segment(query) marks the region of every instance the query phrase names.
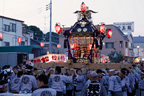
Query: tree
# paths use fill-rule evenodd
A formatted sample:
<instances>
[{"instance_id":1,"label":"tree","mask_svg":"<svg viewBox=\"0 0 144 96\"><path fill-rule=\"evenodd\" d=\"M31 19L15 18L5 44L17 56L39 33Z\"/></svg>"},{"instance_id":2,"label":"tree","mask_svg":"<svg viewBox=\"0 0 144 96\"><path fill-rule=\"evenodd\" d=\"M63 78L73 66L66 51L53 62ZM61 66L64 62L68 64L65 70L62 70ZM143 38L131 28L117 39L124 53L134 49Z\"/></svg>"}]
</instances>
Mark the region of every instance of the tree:
<instances>
[{"instance_id":1,"label":"tree","mask_svg":"<svg viewBox=\"0 0 144 96\"><path fill-rule=\"evenodd\" d=\"M39 41L43 40L43 32L36 26L29 26L29 29L34 32L34 40L38 40Z\"/></svg>"},{"instance_id":2,"label":"tree","mask_svg":"<svg viewBox=\"0 0 144 96\"><path fill-rule=\"evenodd\" d=\"M117 51L113 51L109 54L108 54L110 61L114 63L119 63L124 60L124 58L121 52L118 53Z\"/></svg>"}]
</instances>

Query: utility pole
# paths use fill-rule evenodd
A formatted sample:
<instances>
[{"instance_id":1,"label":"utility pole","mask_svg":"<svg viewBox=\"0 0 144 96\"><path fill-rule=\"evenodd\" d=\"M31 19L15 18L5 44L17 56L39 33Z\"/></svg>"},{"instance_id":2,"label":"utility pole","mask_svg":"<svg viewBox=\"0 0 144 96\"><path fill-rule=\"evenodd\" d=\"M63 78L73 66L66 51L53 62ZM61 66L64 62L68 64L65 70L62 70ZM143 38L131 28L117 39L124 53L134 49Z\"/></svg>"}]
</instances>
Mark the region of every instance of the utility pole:
<instances>
[{"instance_id":1,"label":"utility pole","mask_svg":"<svg viewBox=\"0 0 144 96\"><path fill-rule=\"evenodd\" d=\"M139 50L140 46L137 46L138 52L138 58L139 56Z\"/></svg>"},{"instance_id":2,"label":"utility pole","mask_svg":"<svg viewBox=\"0 0 144 96\"><path fill-rule=\"evenodd\" d=\"M52 29L51 30L52 22L52 0L50 0L50 27L49 40L49 53L53 53L51 51L51 35L52 31L51 33Z\"/></svg>"}]
</instances>

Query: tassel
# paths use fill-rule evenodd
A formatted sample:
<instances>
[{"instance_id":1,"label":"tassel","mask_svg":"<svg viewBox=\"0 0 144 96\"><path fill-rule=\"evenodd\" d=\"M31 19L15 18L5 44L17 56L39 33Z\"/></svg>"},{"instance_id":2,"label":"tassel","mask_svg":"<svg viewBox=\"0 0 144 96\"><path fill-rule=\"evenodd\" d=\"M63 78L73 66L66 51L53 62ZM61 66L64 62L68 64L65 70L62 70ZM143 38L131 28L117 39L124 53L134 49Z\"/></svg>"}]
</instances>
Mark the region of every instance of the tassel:
<instances>
[{"instance_id":1,"label":"tassel","mask_svg":"<svg viewBox=\"0 0 144 96\"><path fill-rule=\"evenodd\" d=\"M100 41L100 45L99 49L102 50L103 46L103 43L101 38Z\"/></svg>"},{"instance_id":2,"label":"tassel","mask_svg":"<svg viewBox=\"0 0 144 96\"><path fill-rule=\"evenodd\" d=\"M64 48L67 48L67 39L65 39L64 42Z\"/></svg>"},{"instance_id":3,"label":"tassel","mask_svg":"<svg viewBox=\"0 0 144 96\"><path fill-rule=\"evenodd\" d=\"M94 39L95 45L96 43L96 48L98 48L99 47L98 42L98 40L96 39Z\"/></svg>"}]
</instances>

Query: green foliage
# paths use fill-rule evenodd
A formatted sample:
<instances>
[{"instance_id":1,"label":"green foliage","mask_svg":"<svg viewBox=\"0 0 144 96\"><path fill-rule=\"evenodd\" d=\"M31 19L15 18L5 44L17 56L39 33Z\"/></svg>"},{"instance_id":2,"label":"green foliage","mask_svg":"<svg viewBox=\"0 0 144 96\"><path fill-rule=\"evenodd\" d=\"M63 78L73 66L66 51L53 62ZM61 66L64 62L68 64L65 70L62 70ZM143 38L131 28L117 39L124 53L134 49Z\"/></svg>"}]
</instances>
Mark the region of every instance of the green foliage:
<instances>
[{"instance_id":1,"label":"green foliage","mask_svg":"<svg viewBox=\"0 0 144 96\"><path fill-rule=\"evenodd\" d=\"M43 35L43 32L36 26L29 26L29 29L34 32L34 38L36 41L37 37L38 39L42 39Z\"/></svg>"},{"instance_id":2,"label":"green foliage","mask_svg":"<svg viewBox=\"0 0 144 96\"><path fill-rule=\"evenodd\" d=\"M59 34L58 34L54 32L51 33L51 38L52 42L59 43ZM45 39L48 43L49 42L49 38L50 32L47 32L45 35Z\"/></svg>"},{"instance_id":3,"label":"green foliage","mask_svg":"<svg viewBox=\"0 0 144 96\"><path fill-rule=\"evenodd\" d=\"M113 51L109 54L108 54L110 61L114 63L119 63L124 60L124 58L121 52L117 53L119 52ZM117 56L115 57L114 55L116 52Z\"/></svg>"}]
</instances>

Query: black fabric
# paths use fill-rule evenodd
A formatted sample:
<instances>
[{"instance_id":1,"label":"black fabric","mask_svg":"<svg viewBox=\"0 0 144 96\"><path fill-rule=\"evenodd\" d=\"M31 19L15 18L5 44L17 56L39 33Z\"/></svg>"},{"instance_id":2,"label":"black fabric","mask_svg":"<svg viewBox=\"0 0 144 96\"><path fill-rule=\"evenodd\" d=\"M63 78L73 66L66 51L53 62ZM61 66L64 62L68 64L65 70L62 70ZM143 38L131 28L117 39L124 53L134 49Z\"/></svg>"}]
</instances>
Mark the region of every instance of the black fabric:
<instances>
[{"instance_id":1,"label":"black fabric","mask_svg":"<svg viewBox=\"0 0 144 96\"><path fill-rule=\"evenodd\" d=\"M101 88L100 83L99 83L94 82L90 83L87 89L87 96L98 96L100 94Z\"/></svg>"},{"instance_id":2,"label":"black fabric","mask_svg":"<svg viewBox=\"0 0 144 96\"><path fill-rule=\"evenodd\" d=\"M57 90L57 95L55 96L63 96L63 92L58 92Z\"/></svg>"},{"instance_id":3,"label":"black fabric","mask_svg":"<svg viewBox=\"0 0 144 96\"><path fill-rule=\"evenodd\" d=\"M67 90L66 93L67 95L65 96L72 96L72 90Z\"/></svg>"},{"instance_id":4,"label":"black fabric","mask_svg":"<svg viewBox=\"0 0 144 96\"><path fill-rule=\"evenodd\" d=\"M48 88L48 86L46 85L42 86L39 88Z\"/></svg>"},{"instance_id":5,"label":"black fabric","mask_svg":"<svg viewBox=\"0 0 144 96\"><path fill-rule=\"evenodd\" d=\"M67 39L65 39L64 42L64 48L67 48Z\"/></svg>"}]
</instances>

